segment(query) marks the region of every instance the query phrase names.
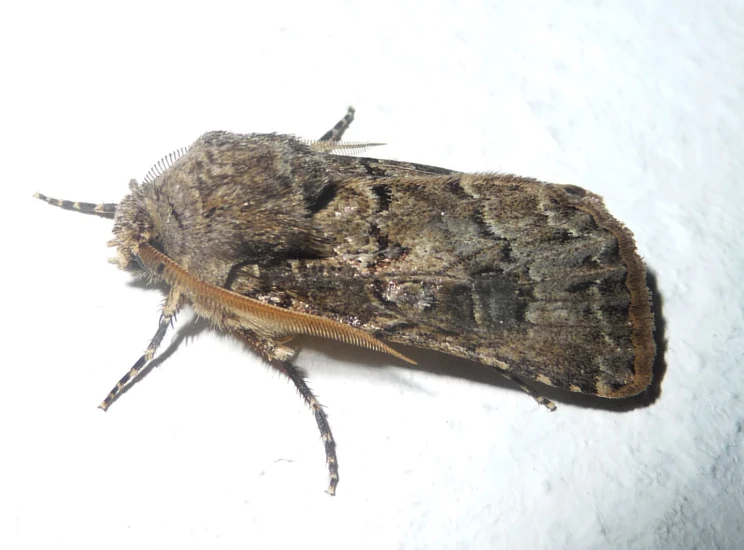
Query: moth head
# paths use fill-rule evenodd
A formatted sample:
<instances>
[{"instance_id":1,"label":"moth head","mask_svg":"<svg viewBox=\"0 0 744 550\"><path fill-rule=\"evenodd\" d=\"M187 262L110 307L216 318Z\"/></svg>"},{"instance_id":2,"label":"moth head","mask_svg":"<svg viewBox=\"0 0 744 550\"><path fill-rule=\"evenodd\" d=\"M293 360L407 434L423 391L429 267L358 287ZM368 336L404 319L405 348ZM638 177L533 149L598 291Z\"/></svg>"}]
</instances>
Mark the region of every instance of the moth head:
<instances>
[{"instance_id":1,"label":"moth head","mask_svg":"<svg viewBox=\"0 0 744 550\"><path fill-rule=\"evenodd\" d=\"M134 272L143 272L144 268L138 258L137 252L141 244L149 243L157 249L162 248L158 245L155 233L155 225L152 214L154 206L143 191L143 186L133 179L129 184L130 193L118 204L114 221L114 238L109 242L109 246L116 247L116 256L111 260L121 269Z\"/></svg>"}]
</instances>

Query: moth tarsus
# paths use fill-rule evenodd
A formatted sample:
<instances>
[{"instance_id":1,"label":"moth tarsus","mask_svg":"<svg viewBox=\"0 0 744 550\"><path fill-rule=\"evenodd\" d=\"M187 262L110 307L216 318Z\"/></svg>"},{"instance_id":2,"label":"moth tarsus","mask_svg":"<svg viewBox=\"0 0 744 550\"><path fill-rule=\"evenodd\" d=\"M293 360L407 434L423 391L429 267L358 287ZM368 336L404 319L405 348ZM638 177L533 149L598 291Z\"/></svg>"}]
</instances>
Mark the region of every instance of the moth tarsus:
<instances>
[{"instance_id":1,"label":"moth tarsus","mask_svg":"<svg viewBox=\"0 0 744 550\"><path fill-rule=\"evenodd\" d=\"M550 400L541 395L526 383L511 373L506 369L497 367L493 367L498 370L499 374L510 381L535 400L537 404L544 407L553 413L557 409L556 405Z\"/></svg>"},{"instance_id":2,"label":"moth tarsus","mask_svg":"<svg viewBox=\"0 0 744 550\"><path fill-rule=\"evenodd\" d=\"M335 491L339 480L338 469L338 463L336 453L336 446L325 411L318 401L309 387L308 387L300 370L290 362L286 361L276 362L275 360L274 366L283 372L295 385L303 399L313 412L324 446L326 457L326 462L329 472L329 484L326 492L331 495L335 495Z\"/></svg>"},{"instance_id":3,"label":"moth tarsus","mask_svg":"<svg viewBox=\"0 0 744 550\"><path fill-rule=\"evenodd\" d=\"M326 132L318 141L325 141L338 142L342 139L343 135L353 121L354 120L355 110L352 106L348 106L346 115L334 125L334 127Z\"/></svg>"},{"instance_id":4,"label":"moth tarsus","mask_svg":"<svg viewBox=\"0 0 744 550\"><path fill-rule=\"evenodd\" d=\"M577 186L549 184L526 178L497 174L467 174L421 164L330 154L354 149L358 145L339 142L355 115L351 106L344 117L316 142L303 142L290 136L212 132L158 162L141 185L132 179L129 194L119 203L98 204L57 200L37 193L35 197L62 208L114 218L115 264L170 286L156 333L146 351L99 405L105 411L152 360L178 310L188 302L200 316L249 343L292 382L314 414L325 448L331 495L339 482L336 447L325 412L292 361L296 352L288 344L294 335L307 334L370 348L413 362L381 340L435 350L490 365L551 411L556 406L529 386L525 378L563 389L608 398L624 398L640 393L650 384L655 351L649 292L645 283L645 270L629 231L608 213L599 197Z\"/></svg>"},{"instance_id":5,"label":"moth tarsus","mask_svg":"<svg viewBox=\"0 0 744 550\"><path fill-rule=\"evenodd\" d=\"M172 324L183 303L183 296L179 288L174 286L170 291L162 308L159 324L158 328L149 345L143 354L135 363L132 367L117 383L104 400L99 406L102 410L106 411L128 385L135 380L142 368L153 359L156 352L165 336L167 330Z\"/></svg>"}]
</instances>

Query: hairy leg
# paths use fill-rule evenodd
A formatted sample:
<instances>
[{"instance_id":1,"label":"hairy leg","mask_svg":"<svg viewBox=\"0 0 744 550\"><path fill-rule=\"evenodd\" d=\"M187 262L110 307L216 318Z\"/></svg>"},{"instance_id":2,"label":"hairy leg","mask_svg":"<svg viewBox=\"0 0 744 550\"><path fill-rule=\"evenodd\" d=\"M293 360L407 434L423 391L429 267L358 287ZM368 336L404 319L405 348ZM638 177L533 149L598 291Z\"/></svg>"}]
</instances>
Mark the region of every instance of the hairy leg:
<instances>
[{"instance_id":1,"label":"hairy leg","mask_svg":"<svg viewBox=\"0 0 744 550\"><path fill-rule=\"evenodd\" d=\"M325 450L327 467L329 472L329 483L327 491L330 495L334 495L339 480L335 441L332 434L326 413L305 381L302 371L289 361L294 355L294 351L280 343L265 339L248 330L239 330L238 335L252 347L263 354L276 369L282 372L292 381L302 397L313 413L321 435Z\"/></svg>"},{"instance_id":2,"label":"hairy leg","mask_svg":"<svg viewBox=\"0 0 744 550\"><path fill-rule=\"evenodd\" d=\"M170 292L163 307L158 328L147 349L130 370L126 373L109 393L99 407L105 411L117 398L133 381L141 370L153 357L164 337L168 327L171 323L182 304L182 294L173 287Z\"/></svg>"},{"instance_id":3,"label":"hairy leg","mask_svg":"<svg viewBox=\"0 0 744 550\"><path fill-rule=\"evenodd\" d=\"M348 107L346 115L330 130L325 133L318 141L324 141L339 142L341 139L344 133L354 119L355 110L352 106Z\"/></svg>"}]
</instances>

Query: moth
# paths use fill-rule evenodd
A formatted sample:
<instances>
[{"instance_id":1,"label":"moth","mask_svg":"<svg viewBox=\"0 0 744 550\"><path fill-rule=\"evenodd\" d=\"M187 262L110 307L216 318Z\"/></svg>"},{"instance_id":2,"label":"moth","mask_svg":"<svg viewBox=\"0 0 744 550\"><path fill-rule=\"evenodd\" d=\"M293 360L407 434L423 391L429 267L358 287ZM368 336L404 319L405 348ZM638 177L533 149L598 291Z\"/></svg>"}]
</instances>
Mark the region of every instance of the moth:
<instances>
[{"instance_id":1,"label":"moth","mask_svg":"<svg viewBox=\"0 0 744 550\"><path fill-rule=\"evenodd\" d=\"M96 204L53 199L37 193L36 197L56 206L113 218L114 263L153 282L165 282L169 288L157 330L145 352L99 405L105 411L154 356L177 312L187 303L211 324L244 340L289 377L313 412L325 446L329 480L327 492L334 495L339 478L335 444L325 413L292 360L297 352L290 345L294 335L308 335L344 342L386 353L403 362L415 363L389 343L430 349L489 365L551 410L556 407L524 382L528 379L574 392L621 399L641 393L651 382L654 356L653 323L644 267L630 231L607 211L600 197L579 187L502 174L469 174L425 165L341 154L367 145L339 141L356 114L350 107L345 117L317 141L304 142L288 135L211 132L157 163L141 183L131 180L128 194L118 203Z\"/></svg>"}]
</instances>

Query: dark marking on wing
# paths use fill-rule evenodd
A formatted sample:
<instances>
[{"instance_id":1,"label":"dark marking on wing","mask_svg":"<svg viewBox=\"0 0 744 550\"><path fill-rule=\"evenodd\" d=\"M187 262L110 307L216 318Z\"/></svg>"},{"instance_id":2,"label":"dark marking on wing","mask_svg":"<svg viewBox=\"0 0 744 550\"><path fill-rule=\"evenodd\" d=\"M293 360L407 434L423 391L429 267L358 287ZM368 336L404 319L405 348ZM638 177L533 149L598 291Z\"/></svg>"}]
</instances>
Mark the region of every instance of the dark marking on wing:
<instances>
[{"instance_id":1,"label":"dark marking on wing","mask_svg":"<svg viewBox=\"0 0 744 550\"><path fill-rule=\"evenodd\" d=\"M330 183L324 187L320 194L312 198L307 197L305 198L308 210L311 215L314 214L328 206L328 205L336 196L338 191L338 187L335 183Z\"/></svg>"},{"instance_id":2,"label":"dark marking on wing","mask_svg":"<svg viewBox=\"0 0 744 550\"><path fill-rule=\"evenodd\" d=\"M385 184L373 185L372 190L378 198L379 200L378 212L388 211L390 209L391 199L392 192L390 186Z\"/></svg>"},{"instance_id":3,"label":"dark marking on wing","mask_svg":"<svg viewBox=\"0 0 744 550\"><path fill-rule=\"evenodd\" d=\"M501 274L491 273L475 277L473 281L473 298L477 305L476 313L479 319L479 324L492 330L503 330L524 322L526 308L529 301L521 298L518 286L508 277Z\"/></svg>"},{"instance_id":4,"label":"dark marking on wing","mask_svg":"<svg viewBox=\"0 0 744 550\"><path fill-rule=\"evenodd\" d=\"M376 159L368 158L359 158L359 162L365 169L368 175L379 177L386 177L387 173L376 164L371 164L374 162L376 163Z\"/></svg>"},{"instance_id":5,"label":"dark marking on wing","mask_svg":"<svg viewBox=\"0 0 744 550\"><path fill-rule=\"evenodd\" d=\"M466 192L462 186L461 181L459 177L451 179L447 182L446 186L449 191L457 198L462 199L472 199L472 197Z\"/></svg>"}]
</instances>

